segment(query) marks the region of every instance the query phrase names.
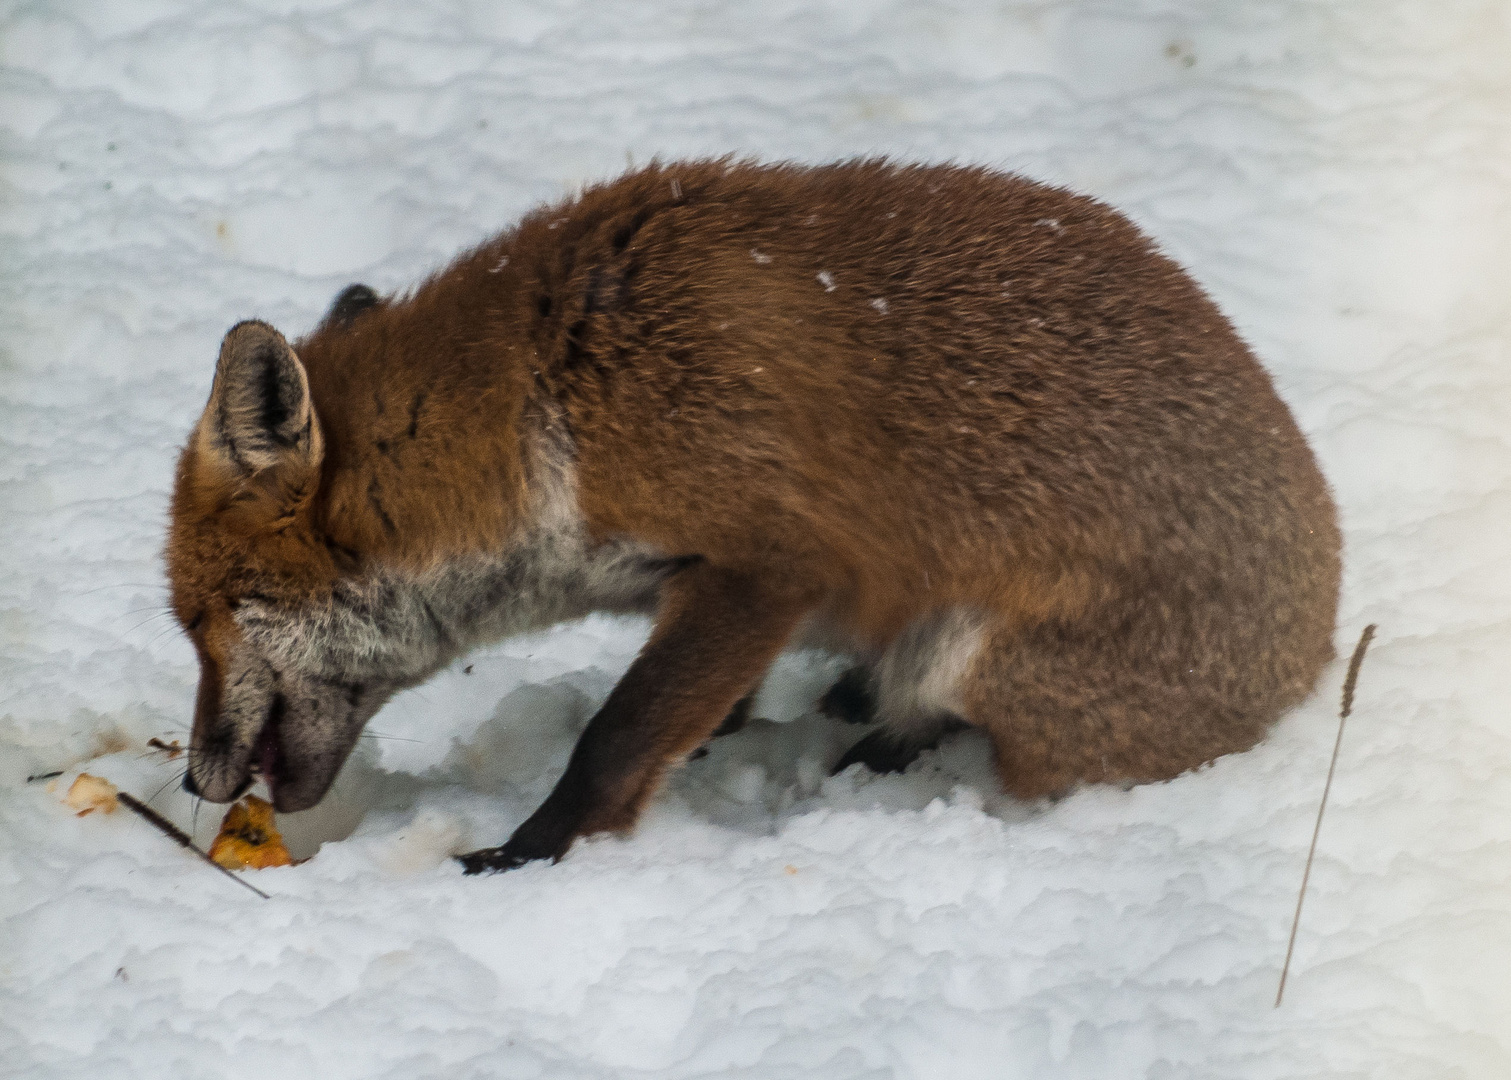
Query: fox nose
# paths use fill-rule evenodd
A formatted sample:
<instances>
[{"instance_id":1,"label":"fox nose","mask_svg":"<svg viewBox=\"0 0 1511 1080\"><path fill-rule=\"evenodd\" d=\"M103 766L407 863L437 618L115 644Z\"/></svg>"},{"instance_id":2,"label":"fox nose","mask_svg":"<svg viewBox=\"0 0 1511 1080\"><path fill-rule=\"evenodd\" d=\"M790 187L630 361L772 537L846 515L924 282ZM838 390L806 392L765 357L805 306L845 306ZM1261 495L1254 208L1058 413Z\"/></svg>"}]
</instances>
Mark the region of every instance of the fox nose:
<instances>
[{"instance_id":1,"label":"fox nose","mask_svg":"<svg viewBox=\"0 0 1511 1080\"><path fill-rule=\"evenodd\" d=\"M201 794L195 783L191 774L186 770L182 782L182 786L183 790L196 797Z\"/></svg>"}]
</instances>

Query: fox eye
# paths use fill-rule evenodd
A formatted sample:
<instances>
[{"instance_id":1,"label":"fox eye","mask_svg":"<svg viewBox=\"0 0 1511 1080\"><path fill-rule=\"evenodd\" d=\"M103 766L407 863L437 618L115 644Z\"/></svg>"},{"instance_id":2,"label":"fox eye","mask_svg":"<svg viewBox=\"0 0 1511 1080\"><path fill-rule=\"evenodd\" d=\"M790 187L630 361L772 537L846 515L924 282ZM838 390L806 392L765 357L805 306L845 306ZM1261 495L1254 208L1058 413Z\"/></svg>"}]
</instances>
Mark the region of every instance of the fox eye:
<instances>
[{"instance_id":1,"label":"fox eye","mask_svg":"<svg viewBox=\"0 0 1511 1080\"><path fill-rule=\"evenodd\" d=\"M192 633L203 623L204 613L200 612L191 618L184 626L185 632Z\"/></svg>"}]
</instances>

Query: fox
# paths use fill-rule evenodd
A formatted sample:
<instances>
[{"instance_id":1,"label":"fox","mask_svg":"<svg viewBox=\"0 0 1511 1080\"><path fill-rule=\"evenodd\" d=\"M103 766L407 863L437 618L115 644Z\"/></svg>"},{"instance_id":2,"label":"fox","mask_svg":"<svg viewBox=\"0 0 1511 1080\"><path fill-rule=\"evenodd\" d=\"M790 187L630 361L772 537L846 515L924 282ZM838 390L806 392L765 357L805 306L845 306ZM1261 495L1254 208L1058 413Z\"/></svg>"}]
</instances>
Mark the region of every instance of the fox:
<instances>
[{"instance_id":1,"label":"fox","mask_svg":"<svg viewBox=\"0 0 1511 1080\"><path fill-rule=\"evenodd\" d=\"M819 647L854 663L819 705L874 726L835 765L895 772L963 724L986 732L1004 791L1024 801L1058 796L1082 784L1159 782L1258 743L1280 715L1307 698L1333 653L1341 542L1332 495L1303 434L1255 355L1199 284L1124 215L1091 197L987 167L861 159L815 166L722 159L652 164L535 210L404 294L351 285L294 345L266 321L240 321L222 339L208 402L176 464L165 551L171 606L200 663L185 790L210 802L231 802L261 779L280 813L307 809L323 798L366 724L386 702L483 644L598 612L651 615L650 637L584 730L551 794L502 844L460 856L468 874L562 858L579 837L629 832L670 771L740 722L771 663L785 648Z\"/></svg>"}]
</instances>

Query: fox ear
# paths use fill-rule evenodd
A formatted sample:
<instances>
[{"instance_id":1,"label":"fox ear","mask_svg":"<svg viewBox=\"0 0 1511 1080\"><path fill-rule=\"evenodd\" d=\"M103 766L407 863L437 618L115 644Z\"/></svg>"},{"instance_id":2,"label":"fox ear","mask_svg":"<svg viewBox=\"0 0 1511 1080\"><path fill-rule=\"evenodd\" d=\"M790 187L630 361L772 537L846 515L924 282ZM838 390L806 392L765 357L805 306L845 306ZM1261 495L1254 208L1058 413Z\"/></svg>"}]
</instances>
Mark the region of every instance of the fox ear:
<instances>
[{"instance_id":1,"label":"fox ear","mask_svg":"<svg viewBox=\"0 0 1511 1080\"><path fill-rule=\"evenodd\" d=\"M381 301L377 294L369 287L363 284L353 284L344 289L335 299L323 320L324 325L344 328L349 327L358 316L370 308L380 305Z\"/></svg>"},{"instance_id":2,"label":"fox ear","mask_svg":"<svg viewBox=\"0 0 1511 1080\"><path fill-rule=\"evenodd\" d=\"M306 370L284 337L270 325L259 321L245 321L234 326L223 340L209 403L199 426L200 447L232 474L247 478L274 468L291 480L319 464L323 447L321 432L312 404Z\"/></svg>"}]
</instances>

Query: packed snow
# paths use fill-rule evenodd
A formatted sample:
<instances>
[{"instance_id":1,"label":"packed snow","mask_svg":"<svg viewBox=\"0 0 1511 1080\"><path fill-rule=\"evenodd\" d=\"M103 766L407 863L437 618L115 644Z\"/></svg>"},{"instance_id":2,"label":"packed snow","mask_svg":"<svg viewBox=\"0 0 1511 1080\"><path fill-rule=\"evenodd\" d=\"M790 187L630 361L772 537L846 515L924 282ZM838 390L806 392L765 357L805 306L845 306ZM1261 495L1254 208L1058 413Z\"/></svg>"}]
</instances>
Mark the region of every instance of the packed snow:
<instances>
[{"instance_id":1,"label":"packed snow","mask_svg":"<svg viewBox=\"0 0 1511 1080\"><path fill-rule=\"evenodd\" d=\"M1087 0L588 3L584 0L10 2L0 16L0 1076L35 1078L443 1077L1062 1078L1511 1077L1511 569L1511 63L1511 7L1477 0ZM82 770L138 795L207 844L219 816L177 788L180 764L145 741L186 739L198 670L165 606L160 547L174 455L206 398L219 336L252 315L298 335L350 281L399 290L540 202L649 159L732 153L815 162L863 154L992 164L1097 195L1129 212L1209 289L1270 367L1334 484L1348 538L1338 648L1344 659L1366 622L1381 628L1360 677L1282 1007L1272 1005L1334 733L1343 660L1261 746L1160 786L1083 789L1055 803L1015 804L997 788L985 739L963 732L900 776L825 775L857 730L816 716L813 703L841 667L818 653L784 656L762 690L756 722L680 772L631 837L580 843L562 863L464 879L452 854L502 840L546 793L580 729L644 639L644 622L597 617L480 652L386 707L325 804L281 822L302 865L251 872L267 902L229 882L126 811L75 817L61 797Z\"/></svg>"}]
</instances>

